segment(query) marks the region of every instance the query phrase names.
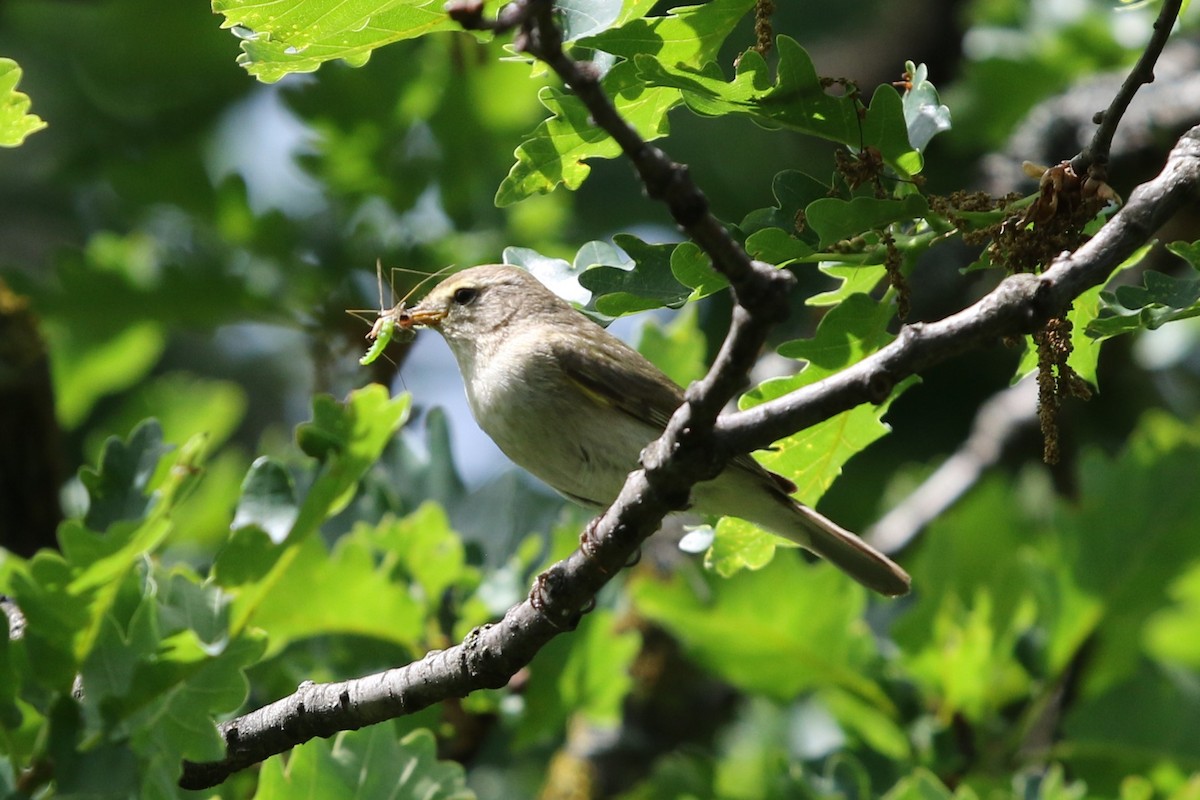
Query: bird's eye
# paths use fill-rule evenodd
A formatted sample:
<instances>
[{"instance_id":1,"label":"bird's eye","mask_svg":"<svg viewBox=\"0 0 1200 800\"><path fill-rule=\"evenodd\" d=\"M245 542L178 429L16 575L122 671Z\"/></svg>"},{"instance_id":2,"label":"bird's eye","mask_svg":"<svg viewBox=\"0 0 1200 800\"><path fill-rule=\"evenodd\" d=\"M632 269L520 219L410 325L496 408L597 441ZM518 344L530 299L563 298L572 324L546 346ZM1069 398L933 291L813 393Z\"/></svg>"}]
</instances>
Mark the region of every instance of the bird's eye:
<instances>
[{"instance_id":1,"label":"bird's eye","mask_svg":"<svg viewBox=\"0 0 1200 800\"><path fill-rule=\"evenodd\" d=\"M478 289L471 287L462 287L454 291L452 298L455 303L461 305L466 305L472 302L478 295Z\"/></svg>"}]
</instances>

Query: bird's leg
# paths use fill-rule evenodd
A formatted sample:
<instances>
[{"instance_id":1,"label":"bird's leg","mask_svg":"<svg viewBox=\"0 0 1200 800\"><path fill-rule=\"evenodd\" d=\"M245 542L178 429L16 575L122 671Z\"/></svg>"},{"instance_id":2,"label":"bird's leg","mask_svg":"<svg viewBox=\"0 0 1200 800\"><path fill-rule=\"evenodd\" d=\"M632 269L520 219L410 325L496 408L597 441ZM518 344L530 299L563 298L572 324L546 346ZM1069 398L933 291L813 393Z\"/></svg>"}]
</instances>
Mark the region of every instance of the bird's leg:
<instances>
[{"instance_id":1,"label":"bird's leg","mask_svg":"<svg viewBox=\"0 0 1200 800\"><path fill-rule=\"evenodd\" d=\"M597 517L588 522L580 536L579 543L581 552L590 560L595 560L597 544L595 534L601 518ZM609 576L610 572L597 562L596 567L604 574Z\"/></svg>"},{"instance_id":2,"label":"bird's leg","mask_svg":"<svg viewBox=\"0 0 1200 800\"><path fill-rule=\"evenodd\" d=\"M556 628L562 631L575 630L583 614L591 611L595 604L595 597L591 598L582 610L568 615L559 611L559 605L553 601L554 583L558 576L554 575L552 569L539 573L535 579L528 598L531 606Z\"/></svg>"}]
</instances>

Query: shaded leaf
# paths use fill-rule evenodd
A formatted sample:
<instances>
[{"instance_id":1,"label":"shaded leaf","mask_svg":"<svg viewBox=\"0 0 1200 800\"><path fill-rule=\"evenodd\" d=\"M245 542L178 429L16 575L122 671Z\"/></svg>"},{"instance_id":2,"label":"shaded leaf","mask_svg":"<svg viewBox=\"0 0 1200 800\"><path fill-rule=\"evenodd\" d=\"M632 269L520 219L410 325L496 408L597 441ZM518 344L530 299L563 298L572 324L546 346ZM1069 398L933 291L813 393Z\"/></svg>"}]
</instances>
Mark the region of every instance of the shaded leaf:
<instances>
[{"instance_id":1,"label":"shaded leaf","mask_svg":"<svg viewBox=\"0 0 1200 800\"><path fill-rule=\"evenodd\" d=\"M420 798L424 800L471 800L476 796L467 788L463 768L452 761L437 761L435 739L428 730L417 730L398 740L391 725L382 723L362 730L339 733L333 741L314 739L291 750L286 757L274 756L263 764L254 800L292 800L298 797L311 797L326 800L363 800L367 798Z\"/></svg>"},{"instance_id":2,"label":"shaded leaf","mask_svg":"<svg viewBox=\"0 0 1200 800\"><path fill-rule=\"evenodd\" d=\"M899 199L881 199L870 197L856 197L849 201L827 197L816 200L809 204L805 211L808 224L819 235L821 248L827 249L838 242L870 231L884 228L892 223L921 218L928 210L928 203L921 194L909 194Z\"/></svg>"},{"instance_id":3,"label":"shaded leaf","mask_svg":"<svg viewBox=\"0 0 1200 800\"><path fill-rule=\"evenodd\" d=\"M1096 309L1084 323L1087 335L1095 339L1102 339L1143 329L1154 330L1169 322L1194 317L1200 315L1200 272L1195 271L1195 261L1189 260L1193 267L1186 275L1178 277L1152 270L1144 272L1142 285L1123 285L1100 293ZM1178 242L1168 246L1171 251L1182 257L1196 252L1197 245ZM1145 256L1148 246L1139 250L1138 256ZM1141 258L1129 260L1136 264Z\"/></svg>"},{"instance_id":4,"label":"shaded leaf","mask_svg":"<svg viewBox=\"0 0 1200 800\"><path fill-rule=\"evenodd\" d=\"M747 114L756 121L774 127L786 127L853 147L871 146L878 149L887 163L905 178L921 171L921 157L908 142L901 98L891 86L878 87L864 118L860 118L857 104L848 97L834 97L826 92L808 55L796 41L786 36L778 36L777 41L779 59L776 82L772 82L768 66L756 51L748 51L742 56L735 79L727 83L712 64L700 70L667 64L647 55L636 56L638 74L649 85L679 89L690 108L703 115Z\"/></svg>"},{"instance_id":5,"label":"shaded leaf","mask_svg":"<svg viewBox=\"0 0 1200 800\"><path fill-rule=\"evenodd\" d=\"M677 574L668 581L641 578L631 588L639 612L670 630L698 663L741 689L785 701L806 690L824 686L839 686L886 709L890 705L878 687L866 676L865 668L875 656L873 640L859 618L866 602L865 590L845 579L829 564L807 564L797 558L777 558L763 570L741 572L729 578L706 577L701 595L695 589L696 579Z\"/></svg>"},{"instance_id":6,"label":"shaded leaf","mask_svg":"<svg viewBox=\"0 0 1200 800\"><path fill-rule=\"evenodd\" d=\"M619 234L613 238L635 263L631 270L612 266L598 266L590 268L580 275L580 283L592 293L594 306L599 313L614 317L664 306L678 308L687 301L690 291L676 280L671 268L671 260L676 244L649 245L633 235Z\"/></svg>"},{"instance_id":7,"label":"shaded leaf","mask_svg":"<svg viewBox=\"0 0 1200 800\"><path fill-rule=\"evenodd\" d=\"M161 427L155 419L142 421L131 433L127 442L111 436L106 442L97 469L86 467L81 470L80 477L89 494L89 504L84 523L92 531L103 532L113 523L122 520L137 520L145 516L153 500L151 485L161 458L173 448L163 442Z\"/></svg>"},{"instance_id":8,"label":"shaded leaf","mask_svg":"<svg viewBox=\"0 0 1200 800\"><path fill-rule=\"evenodd\" d=\"M293 481L285 467L277 461L264 456L255 460L244 479L231 527L233 531L253 524L267 534L274 543L279 544L285 540L299 513Z\"/></svg>"}]
</instances>

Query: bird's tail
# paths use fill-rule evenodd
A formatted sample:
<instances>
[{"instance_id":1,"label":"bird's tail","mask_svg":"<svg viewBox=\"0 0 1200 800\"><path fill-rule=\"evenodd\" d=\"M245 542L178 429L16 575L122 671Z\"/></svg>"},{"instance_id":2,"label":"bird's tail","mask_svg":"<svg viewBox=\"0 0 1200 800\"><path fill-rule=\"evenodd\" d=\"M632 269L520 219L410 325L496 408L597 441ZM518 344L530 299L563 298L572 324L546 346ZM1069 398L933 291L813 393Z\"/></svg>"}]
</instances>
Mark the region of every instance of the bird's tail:
<instances>
[{"instance_id":1,"label":"bird's tail","mask_svg":"<svg viewBox=\"0 0 1200 800\"><path fill-rule=\"evenodd\" d=\"M866 587L887 596L905 595L910 590L911 582L910 576L897 564L860 538L813 510L797 503L792 504L808 535L808 541L800 543L822 558L828 560ZM793 535L784 538L794 539Z\"/></svg>"},{"instance_id":2,"label":"bird's tail","mask_svg":"<svg viewBox=\"0 0 1200 800\"><path fill-rule=\"evenodd\" d=\"M834 564L863 585L886 596L899 596L909 592L911 581L907 573L890 559L858 537L808 507L796 502L788 493L795 487L785 480L754 465L726 470L717 480L699 484L692 493L697 510L742 518L800 545Z\"/></svg>"}]
</instances>

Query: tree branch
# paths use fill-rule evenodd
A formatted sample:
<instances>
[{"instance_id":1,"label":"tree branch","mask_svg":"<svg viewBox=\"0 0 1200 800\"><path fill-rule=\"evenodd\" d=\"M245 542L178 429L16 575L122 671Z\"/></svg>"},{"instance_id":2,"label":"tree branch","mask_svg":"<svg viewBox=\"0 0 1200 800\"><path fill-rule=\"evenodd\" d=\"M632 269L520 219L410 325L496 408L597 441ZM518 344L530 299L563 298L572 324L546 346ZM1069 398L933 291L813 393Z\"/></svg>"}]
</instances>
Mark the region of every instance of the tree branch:
<instances>
[{"instance_id":1,"label":"tree branch","mask_svg":"<svg viewBox=\"0 0 1200 800\"><path fill-rule=\"evenodd\" d=\"M1098 126L1091 141L1071 162L1072 169L1077 175L1084 176L1093 167L1106 168L1114 136L1121 120L1140 86L1154 82L1154 67L1165 46L1180 11L1182 0L1165 0L1153 27L1153 33L1144 51L1108 107L1096 114L1095 121Z\"/></svg>"},{"instance_id":2,"label":"tree branch","mask_svg":"<svg viewBox=\"0 0 1200 800\"><path fill-rule=\"evenodd\" d=\"M226 743L226 759L200 764L186 761L179 785L193 790L215 786L232 773L314 738L369 725L413 712L450 697L462 697L478 689L503 687L552 637L575 626L580 613L607 582L625 566L643 541L657 530L666 514L685 507L693 484L717 476L726 462L711 441L712 426L721 408L737 391L765 342L769 327L787 314L787 294L795 280L791 274L752 260L709 211L707 200L691 180L685 168L646 143L618 114L590 70L564 55L550 0L517 0L492 21L482 20L480 3L454 7L450 14L468 26L498 29L520 25L517 46L548 63L588 106L596 123L609 132L635 164L650 196L663 200L680 226L701 246L734 287L736 301L731 328L709 373L690 388L660 439L643 450L643 468L631 473L615 503L583 533L580 549L539 576L526 600L510 609L499 623L474 630L459 646L429 653L419 662L360 679L330 684L304 684L292 695L219 726Z\"/></svg>"},{"instance_id":3,"label":"tree branch","mask_svg":"<svg viewBox=\"0 0 1200 800\"><path fill-rule=\"evenodd\" d=\"M774 442L863 403L880 403L900 380L960 354L999 342L1004 337L1030 333L1064 310L1083 291L1106 280L1113 270L1148 240L1177 211L1200 195L1200 125L1183 134L1172 150L1160 175L1135 189L1125 206L1084 245L1073 253L1064 253L1041 275L1021 274L1010 276L977 303L938 322L908 324L891 344L831 377L751 409L721 416L715 434L724 451L747 452L768 447Z\"/></svg>"},{"instance_id":4,"label":"tree branch","mask_svg":"<svg viewBox=\"0 0 1200 800\"><path fill-rule=\"evenodd\" d=\"M588 68L571 60L562 51L549 0L517 0L491 21L482 20L480 3L472 1L449 10L458 20L495 30L519 26L518 46L546 61L569 84L634 163L651 196L664 200L675 219L712 258L714 267L730 278L737 300L730 332L709 375L692 387L661 438L643 452L643 468L631 473L615 503L587 528L578 550L540 575L526 600L510 609L498 623L477 628L463 642L444 651L433 651L413 664L359 679L329 684L304 684L291 696L220 725L228 753L222 761L200 764L185 762L180 785L193 790L217 785L233 772L316 737L378 723L478 689L503 687L554 636L571 629L599 589L628 562L642 542L657 530L665 514L683 507L692 484L718 475L728 454L750 451L863 402L882 402L899 379L947 358L1007 336L1033 330L1083 290L1105 278L1116 264L1151 236L1162 220L1196 193L1200 168L1200 129L1193 129L1178 144L1161 176L1133 194L1127 207L1078 253L1062 257L1044 276L1012 276L976 305L939 323L907 326L893 344L861 363L793 395L718 420L714 434L710 426L757 356L770 325L784 315L790 274L752 261L714 217L684 168L644 141L618 115Z\"/></svg>"}]
</instances>

